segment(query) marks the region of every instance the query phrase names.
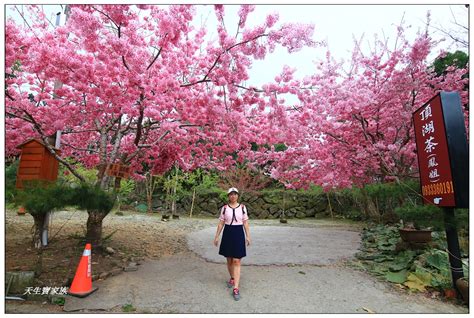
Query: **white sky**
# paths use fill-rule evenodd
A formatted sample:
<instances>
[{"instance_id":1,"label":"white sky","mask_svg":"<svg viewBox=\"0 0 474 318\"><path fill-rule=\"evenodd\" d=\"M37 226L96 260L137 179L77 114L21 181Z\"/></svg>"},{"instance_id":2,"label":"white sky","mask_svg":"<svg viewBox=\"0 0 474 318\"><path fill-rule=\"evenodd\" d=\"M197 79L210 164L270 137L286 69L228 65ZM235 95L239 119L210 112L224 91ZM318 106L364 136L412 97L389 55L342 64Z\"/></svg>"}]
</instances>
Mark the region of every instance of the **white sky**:
<instances>
[{"instance_id":1,"label":"white sky","mask_svg":"<svg viewBox=\"0 0 474 318\"><path fill-rule=\"evenodd\" d=\"M431 12L431 25L448 29L452 28L453 14L459 24L468 26L468 10L462 5L347 5L339 5L257 5L256 9L251 14L248 25L253 22L260 24L267 14L275 11L279 13L281 22L294 22L311 23L315 24L314 41L326 41L333 57L338 61L342 59L346 60L350 59L354 43L354 38L359 39L363 34L365 46L372 41L376 32L381 39L384 35L394 41L396 27L403 18L409 39L414 39L418 30L425 30L427 11ZM289 55L285 49L280 48L262 60L255 61L251 73L249 84L257 84L270 81L279 73L285 64L297 68L296 77L312 74L313 68L312 61L324 58L327 48L305 48L298 52ZM230 19L237 16L239 5L229 5L226 9L225 19L227 29L237 24L238 19ZM439 46L449 51L459 49L452 41L446 41ZM431 28L434 39L444 37L437 29ZM209 20L216 18L211 6L201 11L210 12ZM437 49L429 58L434 59L439 53Z\"/></svg>"}]
</instances>

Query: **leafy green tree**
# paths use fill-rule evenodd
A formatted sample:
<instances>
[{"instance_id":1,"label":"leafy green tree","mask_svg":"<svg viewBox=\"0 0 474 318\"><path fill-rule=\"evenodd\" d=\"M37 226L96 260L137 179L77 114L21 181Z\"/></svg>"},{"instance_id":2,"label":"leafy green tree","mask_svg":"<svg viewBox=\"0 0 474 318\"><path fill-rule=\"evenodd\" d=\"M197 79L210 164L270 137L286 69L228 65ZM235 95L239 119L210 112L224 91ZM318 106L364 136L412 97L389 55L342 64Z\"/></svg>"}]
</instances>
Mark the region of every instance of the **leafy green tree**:
<instances>
[{"instance_id":1,"label":"leafy green tree","mask_svg":"<svg viewBox=\"0 0 474 318\"><path fill-rule=\"evenodd\" d=\"M466 68L469 61L469 55L459 50L453 53L447 53L445 56L439 57L433 62L434 70L438 76L445 75L447 74L447 68L451 66L458 68ZM465 77L470 76L466 72Z\"/></svg>"}]
</instances>

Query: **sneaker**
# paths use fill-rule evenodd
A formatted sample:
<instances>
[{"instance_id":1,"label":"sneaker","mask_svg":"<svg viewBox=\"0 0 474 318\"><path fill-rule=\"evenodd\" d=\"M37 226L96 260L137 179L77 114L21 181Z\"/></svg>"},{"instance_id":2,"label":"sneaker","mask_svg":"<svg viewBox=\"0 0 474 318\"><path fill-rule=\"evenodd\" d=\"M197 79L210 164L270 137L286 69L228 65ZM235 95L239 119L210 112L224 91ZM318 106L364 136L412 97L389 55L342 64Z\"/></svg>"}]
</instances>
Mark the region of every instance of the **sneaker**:
<instances>
[{"instance_id":1,"label":"sneaker","mask_svg":"<svg viewBox=\"0 0 474 318\"><path fill-rule=\"evenodd\" d=\"M227 280L227 287L230 288L234 286L234 279L231 278L228 282Z\"/></svg>"},{"instance_id":2,"label":"sneaker","mask_svg":"<svg viewBox=\"0 0 474 318\"><path fill-rule=\"evenodd\" d=\"M237 301L240 300L241 296L240 297L239 289L235 288L233 290L233 294L232 292L234 299L235 300Z\"/></svg>"}]
</instances>

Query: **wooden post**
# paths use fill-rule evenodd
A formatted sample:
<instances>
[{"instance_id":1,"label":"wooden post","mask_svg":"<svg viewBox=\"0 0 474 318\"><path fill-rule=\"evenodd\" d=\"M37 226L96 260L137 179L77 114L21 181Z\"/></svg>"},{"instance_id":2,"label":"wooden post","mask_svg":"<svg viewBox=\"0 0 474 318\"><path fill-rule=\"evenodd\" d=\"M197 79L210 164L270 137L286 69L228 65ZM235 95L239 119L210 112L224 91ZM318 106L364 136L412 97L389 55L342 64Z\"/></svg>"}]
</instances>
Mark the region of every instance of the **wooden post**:
<instances>
[{"instance_id":1,"label":"wooden post","mask_svg":"<svg viewBox=\"0 0 474 318\"><path fill-rule=\"evenodd\" d=\"M190 212L190 217L191 219L192 215L194 205L196 190L194 187L193 191L192 202Z\"/></svg>"},{"instance_id":2,"label":"wooden post","mask_svg":"<svg viewBox=\"0 0 474 318\"><path fill-rule=\"evenodd\" d=\"M178 170L176 166L175 168L175 172L176 170L174 182L173 185L174 185L173 192L173 197L171 211L172 209L172 214L173 216L176 215L176 195L177 191L178 177Z\"/></svg>"}]
</instances>

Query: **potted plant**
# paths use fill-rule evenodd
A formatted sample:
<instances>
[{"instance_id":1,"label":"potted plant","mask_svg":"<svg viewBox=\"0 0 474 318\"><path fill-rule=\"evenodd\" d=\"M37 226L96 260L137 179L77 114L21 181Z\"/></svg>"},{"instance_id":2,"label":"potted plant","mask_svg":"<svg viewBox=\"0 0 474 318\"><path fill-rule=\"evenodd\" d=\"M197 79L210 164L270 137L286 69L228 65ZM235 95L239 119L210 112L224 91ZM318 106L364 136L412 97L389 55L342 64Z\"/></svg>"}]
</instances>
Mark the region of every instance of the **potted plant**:
<instances>
[{"instance_id":1,"label":"potted plant","mask_svg":"<svg viewBox=\"0 0 474 318\"><path fill-rule=\"evenodd\" d=\"M402 227L399 231L401 237L403 241L411 243L426 243L432 240L431 234L433 230L443 230L443 213L438 207L427 205L405 205L395 209L395 212L402 221Z\"/></svg>"}]
</instances>

